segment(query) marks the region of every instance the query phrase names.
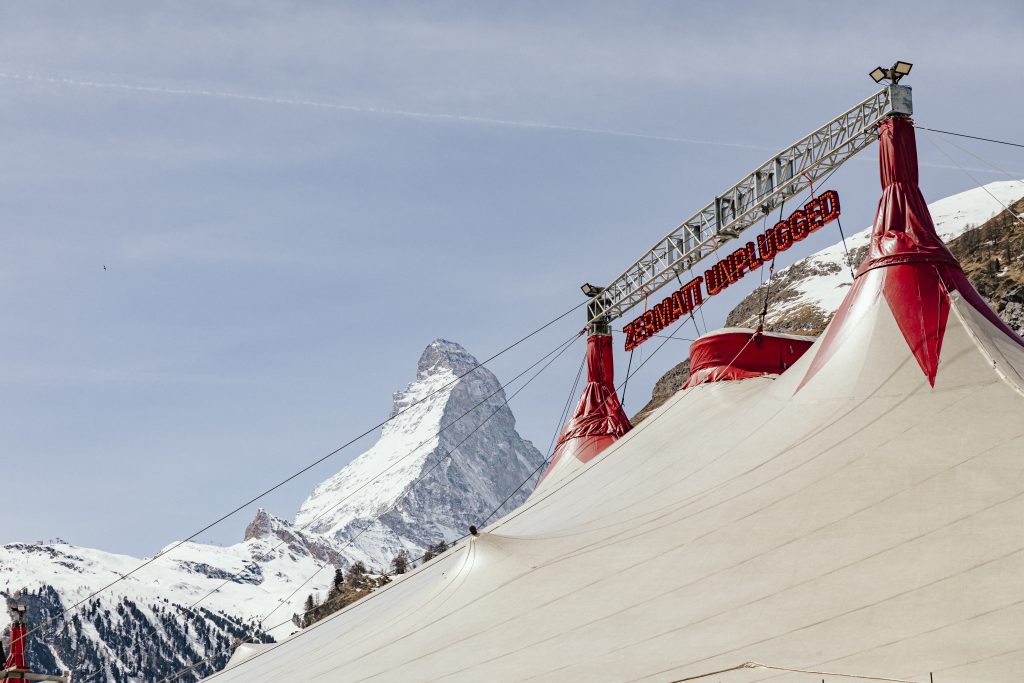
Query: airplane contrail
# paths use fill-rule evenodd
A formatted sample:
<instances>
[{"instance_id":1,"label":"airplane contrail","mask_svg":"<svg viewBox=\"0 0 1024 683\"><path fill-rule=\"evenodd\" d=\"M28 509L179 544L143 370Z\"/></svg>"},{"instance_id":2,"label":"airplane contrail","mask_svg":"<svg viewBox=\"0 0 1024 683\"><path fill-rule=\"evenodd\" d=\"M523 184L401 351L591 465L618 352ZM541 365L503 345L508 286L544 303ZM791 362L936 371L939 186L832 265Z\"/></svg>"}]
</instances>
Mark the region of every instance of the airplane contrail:
<instances>
[{"instance_id":1,"label":"airplane contrail","mask_svg":"<svg viewBox=\"0 0 1024 683\"><path fill-rule=\"evenodd\" d=\"M106 81L87 80L6 72L0 72L0 79L43 83L81 88L128 91L145 93L228 99L266 104L316 108L366 114L522 128L571 132L699 145L728 147L772 152L774 148L749 144L659 135L600 128L584 127L533 121L514 120L457 114L372 107L307 99L302 99L193 88L179 88L151 85L138 85Z\"/></svg>"},{"instance_id":2,"label":"airplane contrail","mask_svg":"<svg viewBox=\"0 0 1024 683\"><path fill-rule=\"evenodd\" d=\"M291 98L195 88L178 88L155 85L140 85L107 81L88 80L8 72L0 72L0 80L44 83L68 87L126 91L154 94L226 99L264 104L315 108L365 114L510 127L525 129L559 131L686 144L735 148L774 153L779 148L759 145L643 133L611 129L568 125L536 121L515 120L438 112L426 112L398 109L373 107L300 98ZM924 162L920 162L921 166L941 169L962 170L956 166ZM964 167L965 170L996 175L1010 175L985 168ZM854 157L865 162L871 159Z\"/></svg>"}]
</instances>

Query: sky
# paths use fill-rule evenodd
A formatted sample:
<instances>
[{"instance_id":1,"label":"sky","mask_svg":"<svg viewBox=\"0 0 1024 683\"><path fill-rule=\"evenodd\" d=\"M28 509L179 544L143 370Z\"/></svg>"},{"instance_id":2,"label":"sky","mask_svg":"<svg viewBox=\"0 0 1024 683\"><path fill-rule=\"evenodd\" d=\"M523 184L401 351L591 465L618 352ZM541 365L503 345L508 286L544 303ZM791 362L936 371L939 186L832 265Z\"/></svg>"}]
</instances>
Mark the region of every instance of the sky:
<instances>
[{"instance_id":1,"label":"sky","mask_svg":"<svg viewBox=\"0 0 1024 683\"><path fill-rule=\"evenodd\" d=\"M1020 31L1024 7L1014 2L815 3L811 2L245 2L40 2L0 4L0 435L0 455L8 502L1 542L61 538L79 545L145 556L190 533L388 417L392 393L412 381L420 352L435 337L460 342L481 360L582 301L581 282L608 283L673 227L781 148L870 95L876 89L867 72L900 59L912 62L916 121L924 126L1023 142ZM946 146L966 173L921 138L922 188L929 202L984 182L1024 176L1024 150L956 139L967 152ZM521 433L547 450L584 351L580 341L511 402ZM258 505L289 519L313 487L372 444L372 434L199 537L216 544L237 542ZM869 226L880 190L871 147L828 181L843 199L843 226L850 232ZM653 356L654 340L639 349L624 402L630 414L644 405L658 376L687 356L688 343L671 339ZM506 381L583 327L582 309L497 360L491 368ZM721 326L730 307L757 284L749 278L703 308L709 329ZM839 239L834 224L785 254L779 268ZM620 380L628 362L618 335L616 361Z\"/></svg>"}]
</instances>

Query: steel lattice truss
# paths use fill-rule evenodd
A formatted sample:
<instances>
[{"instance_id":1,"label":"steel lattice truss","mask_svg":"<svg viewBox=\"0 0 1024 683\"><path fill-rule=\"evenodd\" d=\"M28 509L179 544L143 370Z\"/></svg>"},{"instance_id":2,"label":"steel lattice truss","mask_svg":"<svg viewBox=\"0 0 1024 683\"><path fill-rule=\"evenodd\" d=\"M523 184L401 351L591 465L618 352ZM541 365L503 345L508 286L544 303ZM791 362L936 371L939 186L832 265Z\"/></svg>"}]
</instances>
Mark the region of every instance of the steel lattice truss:
<instances>
[{"instance_id":1,"label":"steel lattice truss","mask_svg":"<svg viewBox=\"0 0 1024 683\"><path fill-rule=\"evenodd\" d=\"M889 85L775 155L669 233L609 285L590 303L590 319L617 319L666 284L680 280L686 271L716 251L720 245L739 236L743 231L761 221L762 217L787 199L809 187L877 139L877 123L892 114L910 115L912 111L911 92L908 86Z\"/></svg>"}]
</instances>

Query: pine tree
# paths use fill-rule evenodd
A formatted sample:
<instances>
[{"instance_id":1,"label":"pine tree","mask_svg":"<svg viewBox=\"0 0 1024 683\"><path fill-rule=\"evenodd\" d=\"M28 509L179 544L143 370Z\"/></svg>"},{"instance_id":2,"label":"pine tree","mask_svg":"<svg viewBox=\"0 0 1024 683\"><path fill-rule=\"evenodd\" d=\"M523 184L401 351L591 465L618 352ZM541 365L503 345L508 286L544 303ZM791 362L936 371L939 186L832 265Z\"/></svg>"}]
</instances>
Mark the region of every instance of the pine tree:
<instances>
[{"instance_id":1,"label":"pine tree","mask_svg":"<svg viewBox=\"0 0 1024 683\"><path fill-rule=\"evenodd\" d=\"M447 543L442 539L436 543L428 546L422 558L422 562L425 563L445 552L448 548Z\"/></svg>"},{"instance_id":2,"label":"pine tree","mask_svg":"<svg viewBox=\"0 0 1024 683\"><path fill-rule=\"evenodd\" d=\"M410 559L408 554L403 548L399 553L392 561L391 566L392 570L395 575L401 575L406 573L409 569Z\"/></svg>"}]
</instances>

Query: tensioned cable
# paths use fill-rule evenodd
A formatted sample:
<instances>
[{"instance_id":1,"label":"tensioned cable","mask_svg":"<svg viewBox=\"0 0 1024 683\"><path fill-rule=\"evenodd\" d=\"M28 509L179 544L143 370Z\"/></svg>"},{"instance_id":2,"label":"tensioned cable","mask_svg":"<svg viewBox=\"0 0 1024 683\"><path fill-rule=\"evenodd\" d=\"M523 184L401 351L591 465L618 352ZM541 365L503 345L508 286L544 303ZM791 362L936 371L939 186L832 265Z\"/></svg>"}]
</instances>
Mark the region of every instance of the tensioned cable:
<instances>
[{"instance_id":1,"label":"tensioned cable","mask_svg":"<svg viewBox=\"0 0 1024 683\"><path fill-rule=\"evenodd\" d=\"M981 156L962 146L956 143L952 140L945 140L945 142L953 146L963 152L969 155L986 165L1002 174L1010 180L1014 182L1021 183L1022 181L1020 177L1012 174Z\"/></svg>"},{"instance_id":2,"label":"tensioned cable","mask_svg":"<svg viewBox=\"0 0 1024 683\"><path fill-rule=\"evenodd\" d=\"M303 531L323 517L338 508L353 496L414 454L425 445L510 386L524 375L549 358L554 354L563 352L581 335L577 333L525 369L463 413L443 426L435 433L415 446L407 453L383 470L379 472L331 506L325 509L297 529ZM193 609L212 595L220 590L234 579L238 578L239 574L233 574L216 587L191 604L188 609ZM270 549L272 553L287 543L283 538L277 545ZM419 477L409 485L415 485ZM348 543L354 542L358 535ZM422 472L420 477L425 476Z\"/></svg>"},{"instance_id":3,"label":"tensioned cable","mask_svg":"<svg viewBox=\"0 0 1024 683\"><path fill-rule=\"evenodd\" d=\"M146 560L128 572L121 574L115 579L28 631L26 637L36 633L67 614L76 610L88 601L187 543L293 480L385 425L415 406L521 344L590 302L583 301L514 342L432 392L411 403L406 407L323 456L312 462L211 522L182 540L175 543Z\"/></svg>"},{"instance_id":4,"label":"tensioned cable","mask_svg":"<svg viewBox=\"0 0 1024 683\"><path fill-rule=\"evenodd\" d=\"M664 339L647 358L642 361L630 376L634 375L641 370L643 366L655 356L665 345L674 334L680 330L687 321L683 319L670 334L670 336ZM525 506L512 512L503 520L499 524L509 521L526 510ZM586 469L582 469L573 476L580 476L583 472L591 471L593 467ZM706 299L696 306L696 309L700 309L710 299ZM608 395L598 406L600 406L612 396ZM604 459L600 459L595 462L595 466L604 461ZM629 379L628 375L623 383ZM623 386L620 384L619 389Z\"/></svg>"},{"instance_id":5,"label":"tensioned cable","mask_svg":"<svg viewBox=\"0 0 1024 683\"><path fill-rule=\"evenodd\" d=\"M574 396L575 397L586 361L586 354L581 361L573 384L562 410L551 439L549 442L549 446L545 453L545 464L553 455L556 441L568 418Z\"/></svg>"},{"instance_id":6,"label":"tensioned cable","mask_svg":"<svg viewBox=\"0 0 1024 683\"><path fill-rule=\"evenodd\" d=\"M773 278L778 251L773 255L769 270L769 276L767 279L767 285L764 303L759 319L760 325L763 327L767 314L770 296L771 286ZM836 166L820 181L819 186L824 185L842 166ZM846 246L846 242L840 223L839 226L843 245L847 258L847 262L849 265L849 252ZM784 197L780 205L779 220L781 221L783 210L785 203ZM809 188L813 199L813 184ZM852 266L851 267L851 275L853 275Z\"/></svg>"},{"instance_id":7,"label":"tensioned cable","mask_svg":"<svg viewBox=\"0 0 1024 683\"><path fill-rule=\"evenodd\" d=\"M931 136L927 137L929 143L959 169L988 195L1008 212L1013 220L1024 228L1024 221L1002 201L997 197L983 184L979 181L933 140Z\"/></svg>"},{"instance_id":8,"label":"tensioned cable","mask_svg":"<svg viewBox=\"0 0 1024 683\"><path fill-rule=\"evenodd\" d=\"M853 265L848 248L844 232L841 223L840 217L838 215L836 219L842 242L846 258L846 262L849 268L851 279L855 281L856 277Z\"/></svg>"},{"instance_id":9,"label":"tensioned cable","mask_svg":"<svg viewBox=\"0 0 1024 683\"><path fill-rule=\"evenodd\" d=\"M660 334L654 334L649 337L668 338L681 341L692 342L697 341L693 338L689 338L673 336L669 336ZM619 329L613 329L614 332L622 333L623 331ZM627 369L627 375L628 373L628 367ZM699 332L699 328L697 331Z\"/></svg>"},{"instance_id":10,"label":"tensioned cable","mask_svg":"<svg viewBox=\"0 0 1024 683\"><path fill-rule=\"evenodd\" d=\"M694 311L690 310L689 314L695 327L695 334L699 337L701 336L701 332L694 315ZM677 270L674 274L675 274L677 281L682 288L684 286ZM690 274L691 282L694 278L692 263L688 268L689 276ZM706 320L704 320L703 312L701 310L701 316L705 324L705 329L704 334L707 334L707 329ZM717 244L716 246L716 256L717 254Z\"/></svg>"},{"instance_id":11,"label":"tensioned cable","mask_svg":"<svg viewBox=\"0 0 1024 683\"><path fill-rule=\"evenodd\" d=\"M976 136L937 129L929 128L915 124L915 128L936 133L966 138L993 143L1015 147L1024 148L1024 144L983 137Z\"/></svg>"},{"instance_id":12,"label":"tensioned cable","mask_svg":"<svg viewBox=\"0 0 1024 683\"><path fill-rule=\"evenodd\" d=\"M515 397L571 347L573 342L582 335L582 331L558 347L529 368L527 371L554 354L541 368L520 387L503 401L499 406L447 453L433 464L431 468L423 473L409 486L409 490L427 477L443 462L452 456L454 452ZM287 603L325 568L329 563L325 562L311 575L259 621L254 627L262 628L266 620L283 605ZM198 661L162 680L161 683L175 680L205 662L211 659L216 655L212 655ZM518 486L496 509L500 509L517 491L539 471L539 465L523 483ZM339 550L344 550L357 540L362 533L371 527L372 523L363 528ZM378 519L389 512L402 500L397 498L388 508L378 515ZM268 630L272 630L291 621L291 618L273 626ZM457 543L466 537L465 535L452 542ZM391 576L393 572L386 572L381 576ZM275 649L276 646L268 649ZM542 462L541 466L546 463ZM307 610L304 614L311 610Z\"/></svg>"},{"instance_id":13,"label":"tensioned cable","mask_svg":"<svg viewBox=\"0 0 1024 683\"><path fill-rule=\"evenodd\" d=\"M485 526L490 519L520 490L547 464L547 459L538 465L522 483L518 486L497 506L491 511L481 524L481 526Z\"/></svg>"},{"instance_id":14,"label":"tensioned cable","mask_svg":"<svg viewBox=\"0 0 1024 683\"><path fill-rule=\"evenodd\" d=\"M762 222L761 234L766 234L767 224L766 226L769 211L764 211L764 214ZM764 272L765 272L763 268L759 268L759 273L760 281L759 288L764 285Z\"/></svg>"},{"instance_id":15,"label":"tensioned cable","mask_svg":"<svg viewBox=\"0 0 1024 683\"><path fill-rule=\"evenodd\" d=\"M635 348L630 350L630 354L628 360L627 366L626 373L627 382L630 375L630 370L632 365ZM626 395L626 390L629 384L624 382L622 389L622 395L620 399L620 404L624 404L625 399Z\"/></svg>"},{"instance_id":16,"label":"tensioned cable","mask_svg":"<svg viewBox=\"0 0 1024 683\"><path fill-rule=\"evenodd\" d=\"M763 329L768 310L771 289L778 252L778 246L772 256L772 260L769 269L769 274L767 279L765 296L762 309L759 316L759 329ZM779 223L781 220L785 205L785 199L780 203L779 216Z\"/></svg>"},{"instance_id":17,"label":"tensioned cable","mask_svg":"<svg viewBox=\"0 0 1024 683\"><path fill-rule=\"evenodd\" d=\"M895 683L918 683L904 679L833 672L811 670L774 666L752 661L724 669L673 680L669 683L683 683L744 669L764 669L795 673L799 673L855 679L860 680L881 681Z\"/></svg>"},{"instance_id":18,"label":"tensioned cable","mask_svg":"<svg viewBox=\"0 0 1024 683\"><path fill-rule=\"evenodd\" d=\"M543 467L547 466L553 457L557 439L568 419L570 409L582 376L583 368L586 362L586 356L583 356L573 384L554 432L544 459L531 474L497 506L491 512L479 526L484 527L522 487L526 485Z\"/></svg>"}]
</instances>

